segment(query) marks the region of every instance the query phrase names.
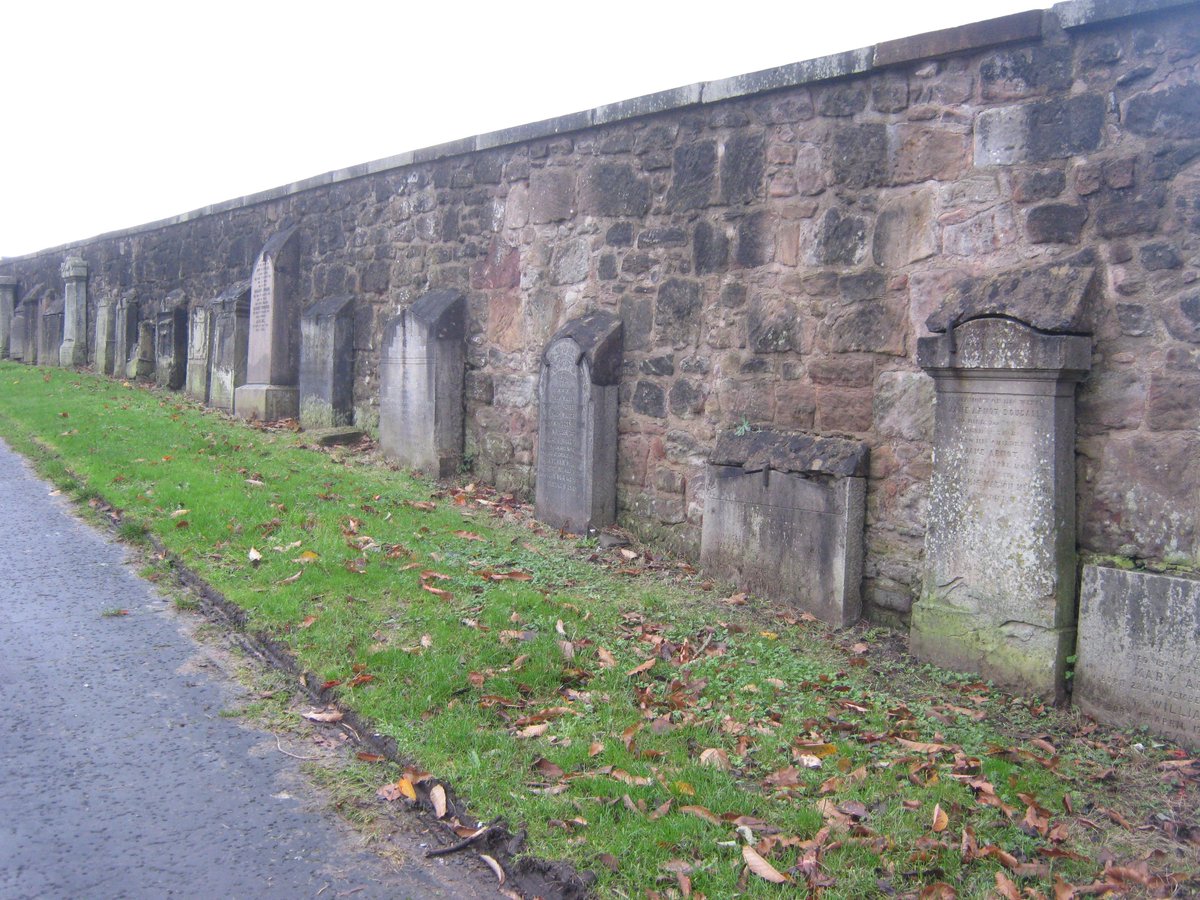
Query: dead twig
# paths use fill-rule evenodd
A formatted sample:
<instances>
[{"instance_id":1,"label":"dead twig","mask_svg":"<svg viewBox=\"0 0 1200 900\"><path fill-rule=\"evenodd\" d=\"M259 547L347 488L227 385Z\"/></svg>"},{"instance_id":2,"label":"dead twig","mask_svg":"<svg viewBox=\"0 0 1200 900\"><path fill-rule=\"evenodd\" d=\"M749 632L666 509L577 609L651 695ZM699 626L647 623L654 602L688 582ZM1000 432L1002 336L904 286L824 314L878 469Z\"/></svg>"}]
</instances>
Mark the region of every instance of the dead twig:
<instances>
[{"instance_id":1,"label":"dead twig","mask_svg":"<svg viewBox=\"0 0 1200 900\"><path fill-rule=\"evenodd\" d=\"M303 761L315 761L321 758L318 756L300 756L284 749L281 744L279 736L275 735L278 750L283 754L292 758Z\"/></svg>"},{"instance_id":2,"label":"dead twig","mask_svg":"<svg viewBox=\"0 0 1200 900\"><path fill-rule=\"evenodd\" d=\"M425 856L427 858L437 857L446 855L460 851L471 846L491 831L495 826L498 820L494 821L483 827L470 836L454 844L447 847L434 849L426 851Z\"/></svg>"}]
</instances>

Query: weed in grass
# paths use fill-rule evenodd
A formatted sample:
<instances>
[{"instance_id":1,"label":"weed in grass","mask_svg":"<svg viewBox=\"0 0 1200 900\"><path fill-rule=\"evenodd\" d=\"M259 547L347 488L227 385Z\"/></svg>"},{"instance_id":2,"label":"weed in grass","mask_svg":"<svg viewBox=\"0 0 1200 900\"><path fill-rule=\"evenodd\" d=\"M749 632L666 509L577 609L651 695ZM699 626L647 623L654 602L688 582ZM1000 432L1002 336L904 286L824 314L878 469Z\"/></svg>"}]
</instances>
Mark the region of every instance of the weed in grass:
<instances>
[{"instance_id":1,"label":"weed in grass","mask_svg":"<svg viewBox=\"0 0 1200 900\"><path fill-rule=\"evenodd\" d=\"M143 544L148 542L149 528L143 521L125 518L117 528L118 538L126 543L137 544Z\"/></svg>"}]
</instances>

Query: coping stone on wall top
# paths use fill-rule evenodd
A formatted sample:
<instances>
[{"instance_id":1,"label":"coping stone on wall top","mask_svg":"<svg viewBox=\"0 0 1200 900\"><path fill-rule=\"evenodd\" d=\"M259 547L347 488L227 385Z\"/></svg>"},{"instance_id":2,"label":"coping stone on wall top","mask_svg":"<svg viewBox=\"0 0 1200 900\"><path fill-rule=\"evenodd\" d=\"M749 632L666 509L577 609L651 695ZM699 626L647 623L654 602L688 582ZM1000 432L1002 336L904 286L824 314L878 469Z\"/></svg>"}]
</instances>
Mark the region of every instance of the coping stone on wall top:
<instances>
[{"instance_id":1,"label":"coping stone on wall top","mask_svg":"<svg viewBox=\"0 0 1200 900\"><path fill-rule=\"evenodd\" d=\"M740 434L735 431L726 431L719 435L709 461L712 465L740 467L747 472L770 470L786 473L824 474L847 477L866 477L868 472L869 449L867 444L852 440L811 434L783 432L772 429L752 429Z\"/></svg>"},{"instance_id":2,"label":"coping stone on wall top","mask_svg":"<svg viewBox=\"0 0 1200 900\"><path fill-rule=\"evenodd\" d=\"M875 46L874 66L883 66L949 55L974 49L1006 43L1039 39L1042 34L1043 11L1038 8L969 24L883 42Z\"/></svg>"},{"instance_id":3,"label":"coping stone on wall top","mask_svg":"<svg viewBox=\"0 0 1200 900\"><path fill-rule=\"evenodd\" d=\"M1072 29L1136 15L1143 15L1193 4L1196 0L1069 0L1054 4L1052 11L1064 29Z\"/></svg>"}]
</instances>

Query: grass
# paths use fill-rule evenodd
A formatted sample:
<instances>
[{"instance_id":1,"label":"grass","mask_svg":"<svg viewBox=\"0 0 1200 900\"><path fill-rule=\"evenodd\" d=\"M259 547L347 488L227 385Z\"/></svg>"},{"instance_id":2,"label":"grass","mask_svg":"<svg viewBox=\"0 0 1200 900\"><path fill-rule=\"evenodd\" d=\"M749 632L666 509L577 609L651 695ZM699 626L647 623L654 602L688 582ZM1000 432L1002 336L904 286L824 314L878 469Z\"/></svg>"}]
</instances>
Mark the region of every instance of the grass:
<instances>
[{"instance_id":1,"label":"grass","mask_svg":"<svg viewBox=\"0 0 1200 900\"><path fill-rule=\"evenodd\" d=\"M249 615L250 627L288 645L302 667L333 686L341 703L364 715L416 765L452 785L475 821L500 816L528 833L528 852L596 871L601 896L692 891L711 897L772 896L784 889L749 871L740 844L748 839L774 868L830 898L914 893L948 883L963 897L985 897L1011 882L1050 897L1056 882L1163 893L1196 877L1196 771L1168 746L1104 730L1033 701L1004 695L977 680L917 665L896 651L887 633L867 629L835 635L803 617L722 602L687 566L566 541L534 524L518 503L480 487L438 488L353 451L307 449L303 434L251 427L166 394L74 372L0 363L0 434L83 504L118 509L124 540L155 539ZM345 801L364 815L359 798L381 769L355 766L346 771Z\"/></svg>"}]
</instances>

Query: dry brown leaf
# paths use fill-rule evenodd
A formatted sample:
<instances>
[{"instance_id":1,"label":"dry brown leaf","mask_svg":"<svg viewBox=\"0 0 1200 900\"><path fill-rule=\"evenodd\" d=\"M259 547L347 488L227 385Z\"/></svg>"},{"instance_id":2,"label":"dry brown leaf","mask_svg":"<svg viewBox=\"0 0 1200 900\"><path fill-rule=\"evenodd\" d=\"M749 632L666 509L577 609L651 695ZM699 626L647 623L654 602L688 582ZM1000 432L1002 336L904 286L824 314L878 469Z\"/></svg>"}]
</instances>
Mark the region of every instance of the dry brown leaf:
<instances>
[{"instance_id":1,"label":"dry brown leaf","mask_svg":"<svg viewBox=\"0 0 1200 900\"><path fill-rule=\"evenodd\" d=\"M651 657L627 672L627 676L632 677L650 670L654 666L657 661L657 657Z\"/></svg>"},{"instance_id":2,"label":"dry brown leaf","mask_svg":"<svg viewBox=\"0 0 1200 900\"><path fill-rule=\"evenodd\" d=\"M943 744L911 741L901 738L896 738L897 743L906 748L921 753L940 753L952 749L948 746Z\"/></svg>"},{"instance_id":3,"label":"dry brown leaf","mask_svg":"<svg viewBox=\"0 0 1200 900\"><path fill-rule=\"evenodd\" d=\"M934 810L932 824L932 830L936 833L940 833L946 830L949 824L949 820L948 816L940 806L940 804L936 804Z\"/></svg>"},{"instance_id":4,"label":"dry brown leaf","mask_svg":"<svg viewBox=\"0 0 1200 900\"><path fill-rule=\"evenodd\" d=\"M776 869L752 847L748 845L743 845L742 850L743 858L746 864L755 875L771 883L780 884L790 882L790 878Z\"/></svg>"},{"instance_id":5,"label":"dry brown leaf","mask_svg":"<svg viewBox=\"0 0 1200 900\"><path fill-rule=\"evenodd\" d=\"M453 600L454 596L452 592L435 587L423 581L421 584L422 589L430 593L447 600Z\"/></svg>"},{"instance_id":6,"label":"dry brown leaf","mask_svg":"<svg viewBox=\"0 0 1200 900\"><path fill-rule=\"evenodd\" d=\"M317 616L313 615L308 615L297 627L301 629L306 629L312 626L317 620Z\"/></svg>"},{"instance_id":7,"label":"dry brown leaf","mask_svg":"<svg viewBox=\"0 0 1200 900\"><path fill-rule=\"evenodd\" d=\"M701 752L699 760L702 765L714 767L725 771L729 771L731 767L728 755L723 749L717 748L708 748Z\"/></svg>"},{"instance_id":8,"label":"dry brown leaf","mask_svg":"<svg viewBox=\"0 0 1200 900\"><path fill-rule=\"evenodd\" d=\"M251 547L249 550L247 555L249 560L252 564L257 565L263 558L261 553L255 548Z\"/></svg>"},{"instance_id":9,"label":"dry brown leaf","mask_svg":"<svg viewBox=\"0 0 1200 900\"><path fill-rule=\"evenodd\" d=\"M598 663L601 668L612 668L616 666L616 659L609 651L602 647L597 647L597 657Z\"/></svg>"},{"instance_id":10,"label":"dry brown leaf","mask_svg":"<svg viewBox=\"0 0 1200 900\"><path fill-rule=\"evenodd\" d=\"M1007 900L1021 900L1021 896L1017 885L1001 870L997 870L995 874L996 888L999 895Z\"/></svg>"},{"instance_id":11,"label":"dry brown leaf","mask_svg":"<svg viewBox=\"0 0 1200 900\"><path fill-rule=\"evenodd\" d=\"M532 766L536 770L545 777L555 779L561 778L565 773L563 769L557 765L543 757L538 759Z\"/></svg>"},{"instance_id":12,"label":"dry brown leaf","mask_svg":"<svg viewBox=\"0 0 1200 900\"><path fill-rule=\"evenodd\" d=\"M291 576L286 577L276 582L281 585L294 583L299 580L303 573L303 570L300 570Z\"/></svg>"},{"instance_id":13,"label":"dry brown leaf","mask_svg":"<svg viewBox=\"0 0 1200 900\"><path fill-rule=\"evenodd\" d=\"M919 900L956 900L957 894L954 888L950 885L944 882L939 882L925 886L919 893Z\"/></svg>"},{"instance_id":14,"label":"dry brown leaf","mask_svg":"<svg viewBox=\"0 0 1200 900\"><path fill-rule=\"evenodd\" d=\"M457 530L452 533L456 536L469 541L484 541L485 539L480 535L473 532L462 530Z\"/></svg>"},{"instance_id":15,"label":"dry brown leaf","mask_svg":"<svg viewBox=\"0 0 1200 900\"><path fill-rule=\"evenodd\" d=\"M430 791L429 798L434 810L436 818L441 819L446 815L447 809L447 800L445 790L442 785L436 784Z\"/></svg>"},{"instance_id":16,"label":"dry brown leaf","mask_svg":"<svg viewBox=\"0 0 1200 900\"><path fill-rule=\"evenodd\" d=\"M588 753L589 757L594 757L603 752L605 748L603 743L599 742L591 742Z\"/></svg>"},{"instance_id":17,"label":"dry brown leaf","mask_svg":"<svg viewBox=\"0 0 1200 900\"><path fill-rule=\"evenodd\" d=\"M723 824L721 819L704 807L695 805L689 805L678 807L679 812L695 816L715 825L719 825Z\"/></svg>"},{"instance_id":18,"label":"dry brown leaf","mask_svg":"<svg viewBox=\"0 0 1200 900\"><path fill-rule=\"evenodd\" d=\"M343 713L339 710L330 707L322 710L312 709L302 713L302 717L311 721L326 723L331 723L340 721L343 717Z\"/></svg>"},{"instance_id":19,"label":"dry brown leaf","mask_svg":"<svg viewBox=\"0 0 1200 900\"><path fill-rule=\"evenodd\" d=\"M485 862L497 877L498 881L498 885L504 885L506 878L504 871L500 864L492 857L486 854L479 854L480 859Z\"/></svg>"},{"instance_id":20,"label":"dry brown leaf","mask_svg":"<svg viewBox=\"0 0 1200 900\"><path fill-rule=\"evenodd\" d=\"M383 762L386 758L384 755L376 753L364 751L361 751L356 754L357 758L361 761L378 763L379 762Z\"/></svg>"},{"instance_id":21,"label":"dry brown leaf","mask_svg":"<svg viewBox=\"0 0 1200 900\"><path fill-rule=\"evenodd\" d=\"M515 733L515 737L525 739L539 737L545 733L548 729L548 723L538 723L519 730Z\"/></svg>"}]
</instances>

